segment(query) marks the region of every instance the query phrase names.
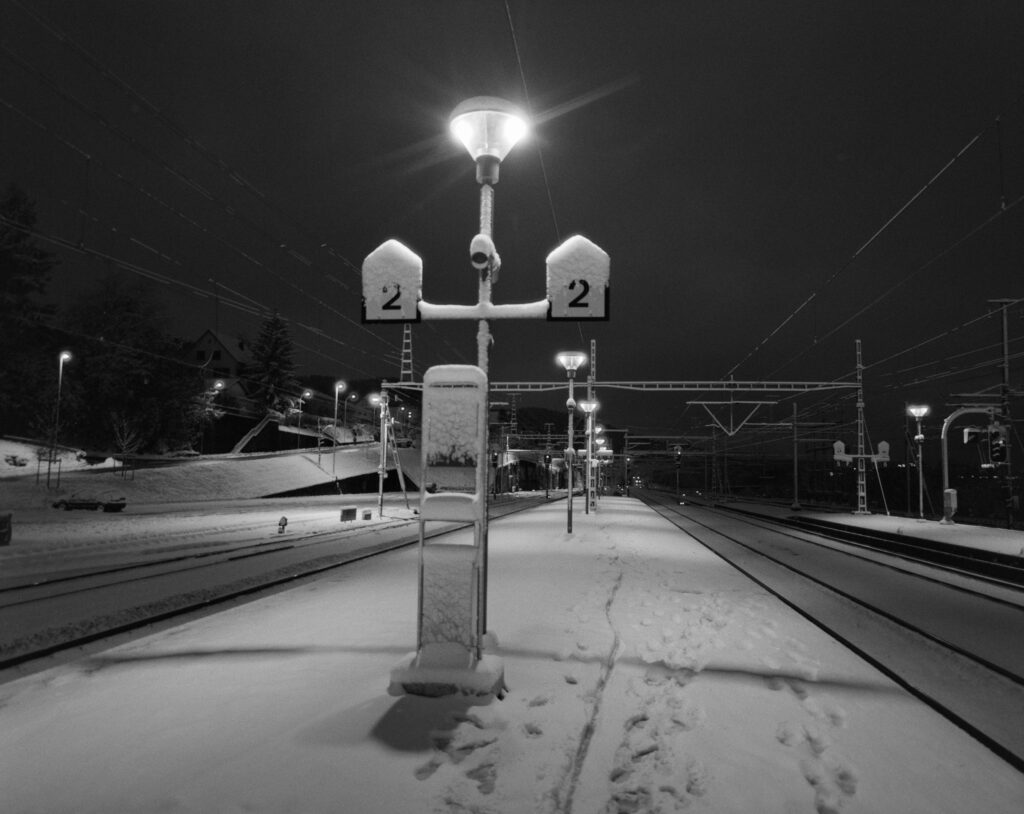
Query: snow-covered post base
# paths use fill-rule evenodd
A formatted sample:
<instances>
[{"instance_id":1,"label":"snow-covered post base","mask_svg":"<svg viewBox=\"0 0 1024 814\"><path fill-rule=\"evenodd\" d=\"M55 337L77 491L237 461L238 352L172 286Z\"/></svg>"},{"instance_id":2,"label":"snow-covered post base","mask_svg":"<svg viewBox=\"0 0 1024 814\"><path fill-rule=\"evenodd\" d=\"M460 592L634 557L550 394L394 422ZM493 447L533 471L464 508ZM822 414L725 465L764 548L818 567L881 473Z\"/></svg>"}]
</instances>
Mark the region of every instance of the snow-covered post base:
<instances>
[{"instance_id":1,"label":"snow-covered post base","mask_svg":"<svg viewBox=\"0 0 1024 814\"><path fill-rule=\"evenodd\" d=\"M500 698L505 694L504 665L500 657L490 654L483 654L478 658L461 646L454 643L435 643L421 648L419 652L411 655L391 672L391 682L388 689L390 695L408 694L430 697L439 697L458 694L472 696L496 695Z\"/></svg>"}]
</instances>

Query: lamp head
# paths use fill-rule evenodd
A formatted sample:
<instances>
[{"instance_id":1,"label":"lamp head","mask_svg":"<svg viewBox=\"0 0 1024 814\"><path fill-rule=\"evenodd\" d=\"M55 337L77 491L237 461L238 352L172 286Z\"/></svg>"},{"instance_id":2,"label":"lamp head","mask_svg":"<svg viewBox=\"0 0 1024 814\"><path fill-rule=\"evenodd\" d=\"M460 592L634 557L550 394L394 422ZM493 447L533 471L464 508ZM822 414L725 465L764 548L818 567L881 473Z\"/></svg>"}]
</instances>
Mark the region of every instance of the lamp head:
<instances>
[{"instance_id":1,"label":"lamp head","mask_svg":"<svg viewBox=\"0 0 1024 814\"><path fill-rule=\"evenodd\" d=\"M561 352L556 355L556 359L561 366L567 371L571 373L587 363L587 356L582 352L574 351L568 352Z\"/></svg>"},{"instance_id":2,"label":"lamp head","mask_svg":"<svg viewBox=\"0 0 1024 814\"><path fill-rule=\"evenodd\" d=\"M336 394L343 393L347 388L347 383L342 380L338 380L335 384L335 390Z\"/></svg>"},{"instance_id":3,"label":"lamp head","mask_svg":"<svg viewBox=\"0 0 1024 814\"><path fill-rule=\"evenodd\" d=\"M59 355L59 361L62 363L72 360L72 354L68 351L62 351Z\"/></svg>"},{"instance_id":4,"label":"lamp head","mask_svg":"<svg viewBox=\"0 0 1024 814\"><path fill-rule=\"evenodd\" d=\"M465 147L477 164L477 179L479 183L495 184L498 180L498 170L500 163L517 143L528 131L527 118L520 109L503 99L487 96L478 96L465 100L454 109L450 118L450 131Z\"/></svg>"},{"instance_id":5,"label":"lamp head","mask_svg":"<svg viewBox=\"0 0 1024 814\"><path fill-rule=\"evenodd\" d=\"M907 408L909 414L919 420L930 413L930 407L926 405L912 405Z\"/></svg>"},{"instance_id":6,"label":"lamp head","mask_svg":"<svg viewBox=\"0 0 1024 814\"><path fill-rule=\"evenodd\" d=\"M578 403L581 410L589 415L597 410L599 406L598 402L593 400L583 400Z\"/></svg>"}]
</instances>

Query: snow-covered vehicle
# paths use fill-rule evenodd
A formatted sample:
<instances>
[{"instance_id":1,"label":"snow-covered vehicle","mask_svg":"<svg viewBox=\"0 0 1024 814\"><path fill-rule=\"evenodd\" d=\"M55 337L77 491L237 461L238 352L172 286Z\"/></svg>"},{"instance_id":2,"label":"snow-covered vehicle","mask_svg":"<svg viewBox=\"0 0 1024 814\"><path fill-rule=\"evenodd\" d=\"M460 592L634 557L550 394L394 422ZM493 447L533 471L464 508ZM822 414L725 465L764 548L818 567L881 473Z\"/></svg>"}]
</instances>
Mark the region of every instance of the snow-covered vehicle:
<instances>
[{"instance_id":1,"label":"snow-covered vehicle","mask_svg":"<svg viewBox=\"0 0 1024 814\"><path fill-rule=\"evenodd\" d=\"M54 508L62 509L68 511L77 509L88 510L97 510L101 509L105 512L120 512L126 507L126 498L122 496L118 497L106 497L77 493L68 497L59 499L52 504Z\"/></svg>"}]
</instances>

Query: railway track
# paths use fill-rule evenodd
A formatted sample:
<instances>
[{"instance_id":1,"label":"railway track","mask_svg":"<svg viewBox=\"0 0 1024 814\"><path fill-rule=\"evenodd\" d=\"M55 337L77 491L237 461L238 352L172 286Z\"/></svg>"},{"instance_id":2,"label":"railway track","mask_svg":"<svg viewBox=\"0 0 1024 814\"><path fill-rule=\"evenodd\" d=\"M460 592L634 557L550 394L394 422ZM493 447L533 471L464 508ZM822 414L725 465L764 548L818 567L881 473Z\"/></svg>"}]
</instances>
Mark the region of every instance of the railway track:
<instances>
[{"instance_id":1,"label":"railway track","mask_svg":"<svg viewBox=\"0 0 1024 814\"><path fill-rule=\"evenodd\" d=\"M415 545L419 539L416 519L380 523L354 530L310 530L281 539L248 539L204 548L168 546L163 553L139 561L84 568L20 580L9 580L0 589L0 671L75 649L224 604L284 588L295 582L368 558ZM540 498L491 504L489 516L492 520L527 509L544 500ZM466 529L466 524L454 523L430 531L431 538Z\"/></svg>"},{"instance_id":2,"label":"railway track","mask_svg":"<svg viewBox=\"0 0 1024 814\"><path fill-rule=\"evenodd\" d=\"M1008 554L946 543L878 530L860 529L818 518L804 517L781 517L770 521L773 525L811 532L870 550L885 552L915 562L926 563L991 581L995 584L1024 586L1024 560ZM742 514L754 520L766 520L763 516L730 506L725 511Z\"/></svg>"},{"instance_id":3,"label":"railway track","mask_svg":"<svg viewBox=\"0 0 1024 814\"><path fill-rule=\"evenodd\" d=\"M811 533L757 517L705 507L681 506L670 497L644 491L641 499L678 527L855 652L879 670L1024 773L1024 648L1019 644L1024 614L1024 593L1018 584L988 575L966 574L962 562L950 566L922 560L914 564L906 550L895 556L865 551L868 540L844 540L826 525Z\"/></svg>"}]
</instances>

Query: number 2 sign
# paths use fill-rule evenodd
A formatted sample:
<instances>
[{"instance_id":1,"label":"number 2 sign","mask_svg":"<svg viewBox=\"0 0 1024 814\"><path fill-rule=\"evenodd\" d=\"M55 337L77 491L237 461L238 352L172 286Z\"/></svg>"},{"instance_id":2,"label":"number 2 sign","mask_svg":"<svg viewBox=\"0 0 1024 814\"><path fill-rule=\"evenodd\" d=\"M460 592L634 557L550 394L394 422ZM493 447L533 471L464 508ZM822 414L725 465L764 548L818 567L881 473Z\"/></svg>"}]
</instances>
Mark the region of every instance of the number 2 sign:
<instances>
[{"instance_id":1,"label":"number 2 sign","mask_svg":"<svg viewBox=\"0 0 1024 814\"><path fill-rule=\"evenodd\" d=\"M364 322L419 322L418 306L422 284L422 259L396 239L385 242L365 258L362 268L363 312L362 317Z\"/></svg>"},{"instance_id":2,"label":"number 2 sign","mask_svg":"<svg viewBox=\"0 0 1024 814\"><path fill-rule=\"evenodd\" d=\"M572 236L550 253L547 259L547 296L549 304L548 320L607 320L609 316L609 293L610 259L607 253L590 241L579 235Z\"/></svg>"}]
</instances>

